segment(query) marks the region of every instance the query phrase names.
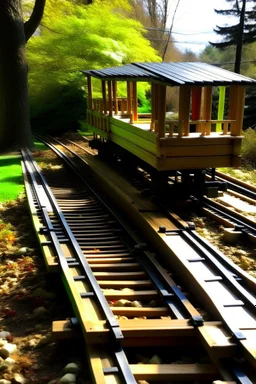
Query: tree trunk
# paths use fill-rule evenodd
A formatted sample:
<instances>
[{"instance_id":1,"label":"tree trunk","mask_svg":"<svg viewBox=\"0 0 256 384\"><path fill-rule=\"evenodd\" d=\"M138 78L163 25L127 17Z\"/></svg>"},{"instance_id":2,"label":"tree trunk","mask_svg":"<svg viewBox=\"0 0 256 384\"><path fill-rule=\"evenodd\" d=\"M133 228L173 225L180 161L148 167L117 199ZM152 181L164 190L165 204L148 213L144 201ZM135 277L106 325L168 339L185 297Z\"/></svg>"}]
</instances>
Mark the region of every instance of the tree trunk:
<instances>
[{"instance_id":1,"label":"tree trunk","mask_svg":"<svg viewBox=\"0 0 256 384\"><path fill-rule=\"evenodd\" d=\"M32 137L29 118L28 95L27 70L25 46L25 37L24 26L22 17L21 0L0 0L0 149L10 150L12 148L24 146L32 147Z\"/></svg>"}]
</instances>

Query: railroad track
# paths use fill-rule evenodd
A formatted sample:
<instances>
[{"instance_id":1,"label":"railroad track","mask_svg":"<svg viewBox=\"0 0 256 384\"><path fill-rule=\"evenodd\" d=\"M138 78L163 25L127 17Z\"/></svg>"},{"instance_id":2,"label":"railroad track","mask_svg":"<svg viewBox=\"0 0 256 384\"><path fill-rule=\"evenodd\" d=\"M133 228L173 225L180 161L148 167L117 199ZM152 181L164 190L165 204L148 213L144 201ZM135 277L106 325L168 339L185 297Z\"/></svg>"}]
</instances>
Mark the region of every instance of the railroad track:
<instances>
[{"instance_id":1,"label":"railroad track","mask_svg":"<svg viewBox=\"0 0 256 384\"><path fill-rule=\"evenodd\" d=\"M131 383L140 379L161 381L187 379L212 380L216 378L233 379L234 371L234 356L241 357L238 346L242 347L247 358L254 365L252 346L248 345L248 334L254 332L254 327L243 329L244 335L227 322L211 321L203 322L202 316L156 260L153 253L144 243L136 242L136 235L126 234L127 225L118 222L116 218L100 206L101 200L98 196L95 201L81 186L77 187L77 181L66 179L64 186L57 180L51 191L43 186L43 179L38 175L37 186L32 194L32 198L38 192L34 209L40 211L38 226L38 230L49 267L61 264L64 282L71 285L70 292L78 318L88 345L89 359L96 382L105 382L106 375L118 381ZM172 346L189 348L186 341L190 338L202 341L215 363L213 372L211 363L208 368L197 363L176 365L172 364L153 365L128 363L123 348L141 347L146 345L152 347ZM229 292L234 302L224 308L234 308L251 312L254 298L247 295L242 296L244 301L238 299L235 294L242 289L232 288ZM204 280L205 284L216 283L224 285L232 283L238 279L238 274L234 276L226 269L223 274L230 274L229 282L216 273L217 268L215 264L213 277ZM186 260L186 265L200 265L204 268L209 268L209 261L205 262L204 257L198 253L193 260ZM111 353L112 348L108 347L108 358L96 347L99 343L110 343L118 346L118 350ZM172 232L165 231L161 236L170 237L178 237L186 232L173 227ZM222 334L222 342L216 341L214 335L216 330ZM121 300L129 300L128 307L115 305ZM91 356L97 354L97 369ZM32 179L37 172L35 167L30 173ZM61 257L56 261L56 252L60 251ZM61 217L68 225L62 228ZM30 155L24 154L27 164ZM43 203L37 203L41 195ZM107 359L109 367L103 367ZM251 324L256 319L251 315ZM170 221L162 219L164 225ZM58 206L53 203L57 198ZM71 238L75 243L71 247ZM97 289L92 288L95 282ZM229 360L223 361L223 356ZM244 380L249 380L246 374ZM207 273L214 268L211 266ZM134 317L142 318L134 320Z\"/></svg>"},{"instance_id":2,"label":"railroad track","mask_svg":"<svg viewBox=\"0 0 256 384\"><path fill-rule=\"evenodd\" d=\"M256 200L256 189L255 187L244 182L229 175L223 173L219 171L215 171L214 173L216 180L224 182L226 182L229 190L234 191L240 194L248 197L254 200ZM211 176L211 170L207 170L207 174Z\"/></svg>"}]
</instances>

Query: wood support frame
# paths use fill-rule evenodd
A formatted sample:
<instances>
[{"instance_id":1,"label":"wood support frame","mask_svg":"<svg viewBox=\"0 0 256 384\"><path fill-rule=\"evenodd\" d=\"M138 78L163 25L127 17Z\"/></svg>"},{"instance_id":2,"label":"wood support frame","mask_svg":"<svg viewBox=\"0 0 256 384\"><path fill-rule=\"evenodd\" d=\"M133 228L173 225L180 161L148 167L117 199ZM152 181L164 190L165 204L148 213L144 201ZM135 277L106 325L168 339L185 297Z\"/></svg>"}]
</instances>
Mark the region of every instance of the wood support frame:
<instances>
[{"instance_id":1,"label":"wood support frame","mask_svg":"<svg viewBox=\"0 0 256 384\"><path fill-rule=\"evenodd\" d=\"M114 108L114 112L116 116L118 113L118 107L117 92L117 83L116 81L112 81L113 96Z\"/></svg>"},{"instance_id":2,"label":"wood support frame","mask_svg":"<svg viewBox=\"0 0 256 384\"><path fill-rule=\"evenodd\" d=\"M112 82L110 81L108 81L108 96L109 112L109 116L112 116L113 114L113 102L112 87Z\"/></svg>"},{"instance_id":3,"label":"wood support frame","mask_svg":"<svg viewBox=\"0 0 256 384\"><path fill-rule=\"evenodd\" d=\"M179 136L189 136L189 131L190 111L190 103L191 87L185 86L180 86L179 99L179 121L181 122L181 126L179 130Z\"/></svg>"},{"instance_id":4,"label":"wood support frame","mask_svg":"<svg viewBox=\"0 0 256 384\"><path fill-rule=\"evenodd\" d=\"M106 81L102 80L101 85L102 85L102 89L103 105L103 110L104 114L107 114L107 104L106 89Z\"/></svg>"},{"instance_id":5,"label":"wood support frame","mask_svg":"<svg viewBox=\"0 0 256 384\"><path fill-rule=\"evenodd\" d=\"M132 114L132 83L129 81L127 81L127 112L128 114Z\"/></svg>"},{"instance_id":6,"label":"wood support frame","mask_svg":"<svg viewBox=\"0 0 256 384\"><path fill-rule=\"evenodd\" d=\"M236 122L233 129L231 129L231 136L241 136L242 134L243 122L244 109L244 105L246 88L247 87L243 86L234 85L230 87L230 92L229 113L229 119L237 121Z\"/></svg>"},{"instance_id":7,"label":"wood support frame","mask_svg":"<svg viewBox=\"0 0 256 384\"><path fill-rule=\"evenodd\" d=\"M133 117L133 121L137 121L138 119L138 113L137 93L137 82L132 82L132 109Z\"/></svg>"},{"instance_id":8,"label":"wood support frame","mask_svg":"<svg viewBox=\"0 0 256 384\"><path fill-rule=\"evenodd\" d=\"M88 93L88 109L92 110L92 91L93 93L92 84L92 80L90 75L87 76Z\"/></svg>"},{"instance_id":9,"label":"wood support frame","mask_svg":"<svg viewBox=\"0 0 256 384\"><path fill-rule=\"evenodd\" d=\"M166 115L165 117L166 111L166 86L164 85L158 85L158 97L157 101L158 105L158 119L157 117L158 123L158 137L160 138L165 137L165 125Z\"/></svg>"},{"instance_id":10,"label":"wood support frame","mask_svg":"<svg viewBox=\"0 0 256 384\"><path fill-rule=\"evenodd\" d=\"M211 131L211 123L209 122L207 122L207 120L211 120L212 108L212 87L204 87L203 102L202 120L206 120L206 122L202 131L202 136L204 136L204 134L209 135L210 135Z\"/></svg>"}]
</instances>

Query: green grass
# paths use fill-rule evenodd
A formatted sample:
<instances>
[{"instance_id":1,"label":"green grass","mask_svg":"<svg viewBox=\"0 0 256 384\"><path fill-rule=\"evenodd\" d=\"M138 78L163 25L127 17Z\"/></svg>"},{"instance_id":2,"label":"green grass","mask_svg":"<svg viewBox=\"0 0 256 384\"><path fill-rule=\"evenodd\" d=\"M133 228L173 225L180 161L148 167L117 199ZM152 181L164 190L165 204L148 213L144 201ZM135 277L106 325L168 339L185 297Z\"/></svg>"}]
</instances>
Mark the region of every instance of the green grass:
<instances>
[{"instance_id":1,"label":"green grass","mask_svg":"<svg viewBox=\"0 0 256 384\"><path fill-rule=\"evenodd\" d=\"M11 155L7 156L0 156L0 202L4 203L4 202L16 199L24 190L24 182L22 173L21 160L21 156L17 155ZM46 145L38 141L34 141L36 148L41 151L49 149Z\"/></svg>"},{"instance_id":2,"label":"green grass","mask_svg":"<svg viewBox=\"0 0 256 384\"><path fill-rule=\"evenodd\" d=\"M0 201L3 202L16 199L20 193L24 191L24 186L22 173L21 162L21 157L18 155L11 155L9 156L1 156L0 159Z\"/></svg>"}]
</instances>

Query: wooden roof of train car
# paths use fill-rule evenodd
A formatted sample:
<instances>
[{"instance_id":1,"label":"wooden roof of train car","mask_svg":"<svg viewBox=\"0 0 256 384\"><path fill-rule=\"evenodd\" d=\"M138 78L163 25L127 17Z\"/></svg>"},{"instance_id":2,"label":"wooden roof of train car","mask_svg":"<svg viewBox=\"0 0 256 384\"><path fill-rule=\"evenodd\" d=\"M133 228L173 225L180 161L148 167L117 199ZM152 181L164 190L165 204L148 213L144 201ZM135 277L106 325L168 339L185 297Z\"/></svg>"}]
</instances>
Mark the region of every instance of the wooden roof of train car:
<instances>
[{"instance_id":1,"label":"wooden roof of train car","mask_svg":"<svg viewBox=\"0 0 256 384\"><path fill-rule=\"evenodd\" d=\"M245 85L256 86L256 80L244 76L203 62L170 62L154 63L150 62L148 63L133 63L122 66L102 69L98 70L93 70L81 71L86 75L90 75L98 78L102 80L118 80L123 81L128 80L156 82L160 82L172 86L180 86L184 85L197 86L209 86L232 85Z\"/></svg>"}]
</instances>

